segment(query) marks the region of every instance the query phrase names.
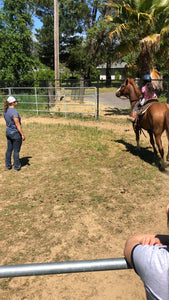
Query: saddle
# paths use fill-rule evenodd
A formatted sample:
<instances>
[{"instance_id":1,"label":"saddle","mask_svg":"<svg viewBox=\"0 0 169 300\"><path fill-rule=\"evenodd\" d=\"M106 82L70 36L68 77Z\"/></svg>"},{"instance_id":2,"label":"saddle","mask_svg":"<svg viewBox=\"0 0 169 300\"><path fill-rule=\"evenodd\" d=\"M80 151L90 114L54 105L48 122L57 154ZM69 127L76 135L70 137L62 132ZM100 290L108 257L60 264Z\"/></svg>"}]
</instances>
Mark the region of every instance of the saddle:
<instances>
[{"instance_id":1,"label":"saddle","mask_svg":"<svg viewBox=\"0 0 169 300\"><path fill-rule=\"evenodd\" d=\"M159 102L157 98L149 98L151 99L147 99L144 105L140 108L139 107L138 113L138 117L144 114L150 106L154 103L155 103Z\"/></svg>"},{"instance_id":2,"label":"saddle","mask_svg":"<svg viewBox=\"0 0 169 300\"><path fill-rule=\"evenodd\" d=\"M139 128L140 130L139 121L140 116L144 115L144 114L150 106L154 103L155 103L159 102L157 98L151 98L146 100L144 105L142 107L141 106L137 112L137 116L135 120L133 126L134 124L134 129Z\"/></svg>"}]
</instances>

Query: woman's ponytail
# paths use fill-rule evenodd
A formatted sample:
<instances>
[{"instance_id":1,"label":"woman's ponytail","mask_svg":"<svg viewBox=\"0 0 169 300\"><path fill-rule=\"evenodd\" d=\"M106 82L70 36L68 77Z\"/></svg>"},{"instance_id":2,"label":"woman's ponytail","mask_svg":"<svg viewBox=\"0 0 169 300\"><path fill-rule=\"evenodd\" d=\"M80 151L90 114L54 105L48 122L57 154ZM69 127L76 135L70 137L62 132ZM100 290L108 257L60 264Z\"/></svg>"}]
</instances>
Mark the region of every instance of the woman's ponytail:
<instances>
[{"instance_id":1,"label":"woman's ponytail","mask_svg":"<svg viewBox=\"0 0 169 300\"><path fill-rule=\"evenodd\" d=\"M4 111L6 112L9 106L9 104L7 100L5 100L4 103Z\"/></svg>"}]
</instances>

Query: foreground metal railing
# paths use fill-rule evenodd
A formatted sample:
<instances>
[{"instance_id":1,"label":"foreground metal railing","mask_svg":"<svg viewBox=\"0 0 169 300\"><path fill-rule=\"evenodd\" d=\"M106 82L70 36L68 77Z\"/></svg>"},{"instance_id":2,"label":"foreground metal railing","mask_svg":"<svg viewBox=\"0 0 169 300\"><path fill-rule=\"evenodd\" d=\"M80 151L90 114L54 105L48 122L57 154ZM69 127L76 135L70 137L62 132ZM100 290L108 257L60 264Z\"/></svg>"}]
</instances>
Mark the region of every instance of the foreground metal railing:
<instances>
[{"instance_id":1,"label":"foreground metal railing","mask_svg":"<svg viewBox=\"0 0 169 300\"><path fill-rule=\"evenodd\" d=\"M72 273L87 272L102 271L115 270L130 269L131 267L129 266L124 258L115 258L113 259L106 259L90 260L74 261L66 262L48 263L28 264L22 265L18 265L0 266L0 278L15 277L29 276L46 275L59 274Z\"/></svg>"}]
</instances>

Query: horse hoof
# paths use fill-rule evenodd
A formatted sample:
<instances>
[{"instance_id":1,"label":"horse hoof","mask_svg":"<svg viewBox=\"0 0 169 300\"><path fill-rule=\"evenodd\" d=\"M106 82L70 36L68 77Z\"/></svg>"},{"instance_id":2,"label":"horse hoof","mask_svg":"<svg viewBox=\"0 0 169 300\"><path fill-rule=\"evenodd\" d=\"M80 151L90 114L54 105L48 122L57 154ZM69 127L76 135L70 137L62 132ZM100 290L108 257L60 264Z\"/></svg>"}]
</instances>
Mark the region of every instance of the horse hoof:
<instances>
[{"instance_id":1,"label":"horse hoof","mask_svg":"<svg viewBox=\"0 0 169 300\"><path fill-rule=\"evenodd\" d=\"M161 162L160 160L159 167L160 171L165 171L166 166L167 166L165 162L162 160Z\"/></svg>"}]
</instances>

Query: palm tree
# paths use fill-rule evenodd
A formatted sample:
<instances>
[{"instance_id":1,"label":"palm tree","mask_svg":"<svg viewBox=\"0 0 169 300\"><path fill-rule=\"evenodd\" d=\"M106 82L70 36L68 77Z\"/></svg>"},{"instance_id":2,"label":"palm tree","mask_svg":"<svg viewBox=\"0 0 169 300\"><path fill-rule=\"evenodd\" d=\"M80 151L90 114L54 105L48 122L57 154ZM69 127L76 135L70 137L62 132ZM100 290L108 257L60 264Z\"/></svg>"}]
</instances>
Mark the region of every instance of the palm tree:
<instances>
[{"instance_id":1,"label":"palm tree","mask_svg":"<svg viewBox=\"0 0 169 300\"><path fill-rule=\"evenodd\" d=\"M117 51L122 49L125 54L129 52L138 51L139 49L140 72L140 77L146 74L150 73L151 64L153 64L154 54L159 51L164 52L164 50L168 57L169 57L168 49L169 25L169 0L128 0L109 0L108 5L111 9L111 13L107 19L108 22L113 22L116 26L115 30L110 33L110 36L116 36L117 40ZM125 48L121 48L125 45Z\"/></svg>"}]
</instances>

